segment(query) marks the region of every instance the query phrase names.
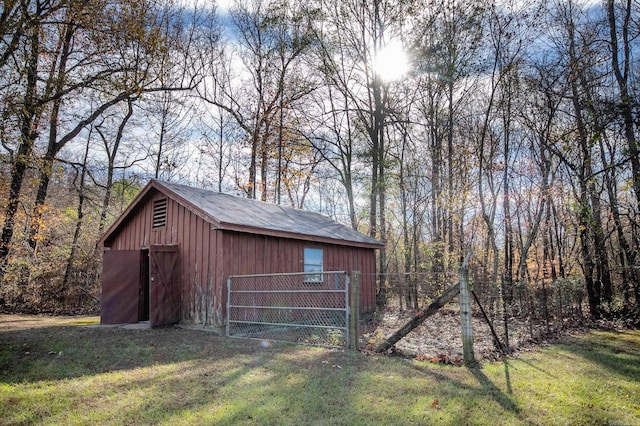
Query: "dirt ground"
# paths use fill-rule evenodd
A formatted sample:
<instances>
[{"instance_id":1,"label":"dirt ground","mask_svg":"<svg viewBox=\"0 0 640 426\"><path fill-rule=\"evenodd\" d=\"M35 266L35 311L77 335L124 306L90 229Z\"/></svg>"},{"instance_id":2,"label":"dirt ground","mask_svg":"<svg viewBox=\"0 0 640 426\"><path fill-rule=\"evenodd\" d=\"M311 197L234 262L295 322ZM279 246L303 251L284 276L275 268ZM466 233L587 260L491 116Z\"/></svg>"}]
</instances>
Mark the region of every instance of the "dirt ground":
<instances>
[{"instance_id":1,"label":"dirt ground","mask_svg":"<svg viewBox=\"0 0 640 426\"><path fill-rule=\"evenodd\" d=\"M454 359L462 356L462 347L460 315L457 310L443 308L412 331L396 344L392 351L404 356L431 359L437 358L444 359ZM390 307L379 313L361 328L361 346L371 350L413 318L415 311L401 311L397 308ZM490 328L483 316L473 316L472 322L475 356L477 360L497 360L501 355L495 348ZM509 342L512 349L516 350L525 348L535 341L540 341L545 330L540 327L531 327L528 323L512 319L509 328ZM498 322L493 325L500 339L503 340L502 323Z\"/></svg>"},{"instance_id":2,"label":"dirt ground","mask_svg":"<svg viewBox=\"0 0 640 426\"><path fill-rule=\"evenodd\" d=\"M73 326L92 325L99 324L100 320L99 317L93 316L44 316L26 315L0 314L0 332L22 330L36 328L55 326Z\"/></svg>"}]
</instances>

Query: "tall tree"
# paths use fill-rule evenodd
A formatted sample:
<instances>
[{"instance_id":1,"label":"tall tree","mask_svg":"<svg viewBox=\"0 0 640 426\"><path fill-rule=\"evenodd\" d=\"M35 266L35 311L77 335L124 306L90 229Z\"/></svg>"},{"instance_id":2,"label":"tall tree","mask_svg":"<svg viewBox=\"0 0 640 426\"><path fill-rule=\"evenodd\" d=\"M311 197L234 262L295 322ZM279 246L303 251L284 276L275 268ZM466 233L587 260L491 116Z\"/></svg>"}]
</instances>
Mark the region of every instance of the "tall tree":
<instances>
[{"instance_id":1,"label":"tall tree","mask_svg":"<svg viewBox=\"0 0 640 426\"><path fill-rule=\"evenodd\" d=\"M10 185L7 204L4 210L4 219L0 241L0 282L4 276L14 232L16 215L20 200L21 191L26 171L32 155L35 142L38 135L38 123L42 111L41 104L38 99L37 86L41 60L43 23L54 11L50 4L37 2L35 9L30 8L27 2L20 2L20 11L24 20L29 23L25 28L24 42L20 48L24 66L18 73L26 76L19 82L21 91L16 123L18 130L17 146L13 160Z\"/></svg>"},{"instance_id":2,"label":"tall tree","mask_svg":"<svg viewBox=\"0 0 640 426\"><path fill-rule=\"evenodd\" d=\"M300 76L294 69L298 66L300 56L306 51L311 41L314 12L304 3L293 1L278 2L263 0L238 1L231 12L231 23L238 37L237 55L224 59L231 61L240 61L248 79L236 74L237 79L232 85L216 83L218 73L217 59L214 60L211 72L217 93L212 92L212 87L201 86L200 91L203 100L226 111L246 133L249 145L248 178L241 186L249 198L256 198L260 191L260 199L267 200L269 193L268 176L270 168L269 162L272 152L278 150L278 129L283 127L277 121L285 116L280 110L304 97L312 90L312 86L299 79L294 85L291 76Z\"/></svg>"},{"instance_id":3,"label":"tall tree","mask_svg":"<svg viewBox=\"0 0 640 426\"><path fill-rule=\"evenodd\" d=\"M24 96L20 110L20 137L12 174L12 182L4 217L3 231L0 240L0 275L4 272L14 231L16 210L21 194L22 185L29 162L33 161L34 149L45 114L49 114L47 147L40 163L40 172L28 239L29 246L35 248L51 174L52 165L61 149L106 110L148 88L155 78L151 68L157 53L164 45L154 26L154 17L158 10L152 1L146 3L122 1L118 3L108 2L86 2L71 0L62 0L53 2L36 1L34 5L22 1L23 13L29 17L28 37L24 38L26 77L22 82ZM87 94L93 98L95 109L81 110L69 101ZM37 83L44 80L43 86Z\"/></svg>"},{"instance_id":4,"label":"tall tree","mask_svg":"<svg viewBox=\"0 0 640 426\"><path fill-rule=\"evenodd\" d=\"M366 152L370 167L369 216L369 235L385 241L387 234L386 215L387 180L386 176L388 148L386 138L386 127L390 112L389 82L383 80L382 76L375 67L377 57L385 46L400 35L400 19L403 10L400 4L391 1L375 0L371 2L343 2L327 1L322 3L326 27L320 42L322 58L322 70L347 101L346 106L352 113L367 142ZM379 273L384 274L387 266L386 253L383 248L379 255ZM385 286L379 286L378 303L382 304L386 303Z\"/></svg>"},{"instance_id":5,"label":"tall tree","mask_svg":"<svg viewBox=\"0 0 640 426\"><path fill-rule=\"evenodd\" d=\"M566 48L566 78L568 82L569 98L573 110L574 124L574 138L578 147L574 160L561 151L555 150L566 166L575 174L577 181L576 195L578 204L577 220L579 229L580 251L582 259L582 265L591 316L595 318L602 318L603 284L608 287L611 282L603 282L607 278L602 251L604 247L600 206L595 183L594 160L591 143L594 137L590 129L598 127L596 123L589 123L588 103L592 101L589 97L589 92L585 90L588 85L585 74L593 71L590 67L592 50L588 42L593 40L594 34L587 28L578 28L577 17L580 13L572 1L559 10L567 43Z\"/></svg>"},{"instance_id":6,"label":"tall tree","mask_svg":"<svg viewBox=\"0 0 640 426\"><path fill-rule=\"evenodd\" d=\"M134 98L128 98L126 105L126 109L124 114L117 126L117 130L112 141L102 128L104 126L96 126L95 129L102 141L107 158L106 177L104 184L105 188L98 228L98 234L102 235L107 225L107 217L111 203L114 183L114 179L117 166L116 161L119 154L122 141L126 127L133 114L133 110Z\"/></svg>"},{"instance_id":7,"label":"tall tree","mask_svg":"<svg viewBox=\"0 0 640 426\"><path fill-rule=\"evenodd\" d=\"M637 200L636 211L640 210L640 157L636 133L634 126L634 108L637 114L638 107L631 84L632 76L631 72L632 52L632 26L635 22L631 19L635 11L637 16L638 8L637 2L630 0L619 2L612 0L606 0L607 19L609 27L609 40L611 51L611 65L618 87L619 109L623 124L624 135L627 143L633 178L633 187Z\"/></svg>"},{"instance_id":8,"label":"tall tree","mask_svg":"<svg viewBox=\"0 0 640 426\"><path fill-rule=\"evenodd\" d=\"M619 107L615 109L620 114L623 124L623 130L628 150L628 158L631 165L634 192L636 199L635 211L636 215L640 210L640 158L636 134L637 130L634 126L634 111L638 115L638 103L632 99L637 99L637 91L634 95L631 83L633 77L631 71L633 41L632 28L634 11L638 11L637 4L629 0L622 2L607 0L606 4L607 18L609 29L609 41L611 48L611 64L616 83L618 87ZM621 253L621 266L623 270L623 281L628 282L634 294L636 305L640 303L640 276L636 267L637 256L623 228L615 187L615 176L608 173L606 177L608 193ZM600 151L604 151L602 139ZM629 300L628 294L625 298L628 306Z\"/></svg>"},{"instance_id":9,"label":"tall tree","mask_svg":"<svg viewBox=\"0 0 640 426\"><path fill-rule=\"evenodd\" d=\"M485 10L482 2L463 2L453 1L435 2L427 1L416 7L417 21L412 25L420 29L414 37L417 71L422 77L418 83L419 90L423 95L420 101L421 116L416 119L428 126L424 136L429 142L431 201L431 232L434 249L433 267L435 275L442 274L448 259L447 251L453 254L457 251L458 257L468 249L464 247L455 247L455 233L460 227L460 217L457 213L456 202L461 191L459 178L455 174L464 161L460 138L459 121L463 112L463 106L471 100L474 93L477 79L472 77L480 67L482 26L482 20Z\"/></svg>"}]
</instances>

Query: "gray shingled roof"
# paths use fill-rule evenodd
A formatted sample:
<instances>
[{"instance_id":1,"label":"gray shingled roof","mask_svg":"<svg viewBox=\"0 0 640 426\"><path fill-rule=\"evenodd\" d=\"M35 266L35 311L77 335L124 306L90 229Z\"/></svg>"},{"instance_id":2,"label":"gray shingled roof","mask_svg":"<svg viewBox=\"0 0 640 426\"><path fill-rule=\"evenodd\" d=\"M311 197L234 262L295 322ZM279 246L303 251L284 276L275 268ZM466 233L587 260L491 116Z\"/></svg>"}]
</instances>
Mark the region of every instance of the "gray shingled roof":
<instances>
[{"instance_id":1,"label":"gray shingled roof","mask_svg":"<svg viewBox=\"0 0 640 426\"><path fill-rule=\"evenodd\" d=\"M158 188L162 188L176 195L202 212L218 223L221 229L253 228L261 230L303 235L364 244L382 246L381 242L358 232L349 227L334 221L318 213L280 206L275 204L244 198L179 184L154 180L152 184Z\"/></svg>"}]
</instances>

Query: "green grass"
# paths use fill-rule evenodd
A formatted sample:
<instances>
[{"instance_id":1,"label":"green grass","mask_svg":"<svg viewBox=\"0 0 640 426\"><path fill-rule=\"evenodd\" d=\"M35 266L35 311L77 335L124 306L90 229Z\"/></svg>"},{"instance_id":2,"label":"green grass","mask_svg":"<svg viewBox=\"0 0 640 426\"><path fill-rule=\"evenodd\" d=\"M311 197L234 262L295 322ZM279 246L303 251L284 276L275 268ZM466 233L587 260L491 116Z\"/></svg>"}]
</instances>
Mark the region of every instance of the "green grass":
<instances>
[{"instance_id":1,"label":"green grass","mask_svg":"<svg viewBox=\"0 0 640 426\"><path fill-rule=\"evenodd\" d=\"M640 331L608 332L596 331L567 338L560 343L523 353L504 362L488 363L474 370L398 358L288 345L228 339L205 332L172 328L153 330L128 330L116 328L86 328L70 322L47 325L46 321L32 328L3 328L0 318L0 424L130 424L222 424L290 425L451 424L572 424L605 424L640 425Z\"/></svg>"}]
</instances>

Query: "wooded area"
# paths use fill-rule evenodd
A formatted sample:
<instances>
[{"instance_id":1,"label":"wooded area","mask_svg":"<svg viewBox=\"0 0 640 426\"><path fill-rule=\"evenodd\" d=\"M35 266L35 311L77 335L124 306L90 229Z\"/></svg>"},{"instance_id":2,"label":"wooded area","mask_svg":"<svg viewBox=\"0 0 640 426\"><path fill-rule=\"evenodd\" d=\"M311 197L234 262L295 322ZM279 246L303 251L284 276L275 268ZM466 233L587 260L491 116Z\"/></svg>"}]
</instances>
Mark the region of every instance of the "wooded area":
<instances>
[{"instance_id":1,"label":"wooded area","mask_svg":"<svg viewBox=\"0 0 640 426\"><path fill-rule=\"evenodd\" d=\"M321 212L386 243L379 257L379 273L403 276L402 304L413 310L424 306L415 274L429 273L430 279L445 284L447 270L458 267L465 252L473 250L477 279L497 290L507 319L518 288L549 289L576 282L586 291L586 310L592 318L623 318L636 325L640 316L640 217L639 96L640 3L636 0L573 1L387 0L238 0L229 9L215 8L213 2L180 3L169 0L5 0L0 11L0 185L2 233L0 237L0 309L27 312L78 312L97 308L101 254L98 238L150 177L175 181ZM403 75L384 75L379 68L386 46L402 44L410 64ZM386 304L389 284L381 278L376 301Z\"/></svg>"}]
</instances>

